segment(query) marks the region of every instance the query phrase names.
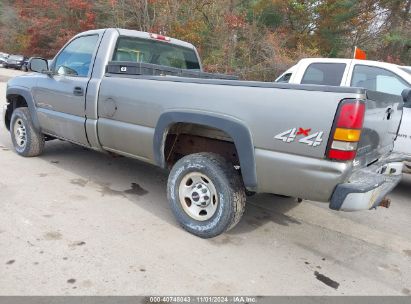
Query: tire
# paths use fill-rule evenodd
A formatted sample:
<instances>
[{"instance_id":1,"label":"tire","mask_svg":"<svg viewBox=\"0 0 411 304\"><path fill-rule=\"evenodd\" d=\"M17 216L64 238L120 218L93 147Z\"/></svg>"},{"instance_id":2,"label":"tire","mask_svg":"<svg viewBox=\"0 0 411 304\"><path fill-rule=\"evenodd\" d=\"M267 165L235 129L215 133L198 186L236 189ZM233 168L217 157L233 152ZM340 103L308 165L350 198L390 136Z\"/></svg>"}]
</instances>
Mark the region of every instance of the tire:
<instances>
[{"instance_id":1,"label":"tire","mask_svg":"<svg viewBox=\"0 0 411 304\"><path fill-rule=\"evenodd\" d=\"M29 111L27 107L22 107L14 110L12 114L10 125L10 132L12 141L16 152L20 155L26 157L32 157L40 155L43 152L45 143L44 135L40 132L35 129L30 116Z\"/></svg>"},{"instance_id":2,"label":"tire","mask_svg":"<svg viewBox=\"0 0 411 304\"><path fill-rule=\"evenodd\" d=\"M256 195L256 192L253 191L245 190L245 193L247 197L251 197Z\"/></svg>"},{"instance_id":3,"label":"tire","mask_svg":"<svg viewBox=\"0 0 411 304\"><path fill-rule=\"evenodd\" d=\"M196 153L181 158L173 167L168 178L167 193L169 203L174 214L177 220L182 227L189 232L202 238L211 238L219 235L233 228L240 220L244 212L246 199L244 187L239 172L235 170L234 166L218 155L213 153Z\"/></svg>"}]
</instances>

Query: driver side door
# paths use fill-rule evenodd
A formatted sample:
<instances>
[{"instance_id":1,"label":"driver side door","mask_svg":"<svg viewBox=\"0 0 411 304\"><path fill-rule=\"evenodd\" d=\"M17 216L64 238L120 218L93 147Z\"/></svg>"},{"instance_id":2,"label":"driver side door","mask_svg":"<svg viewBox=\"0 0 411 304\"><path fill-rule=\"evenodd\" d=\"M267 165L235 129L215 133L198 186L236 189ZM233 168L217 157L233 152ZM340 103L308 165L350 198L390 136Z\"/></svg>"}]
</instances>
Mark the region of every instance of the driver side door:
<instances>
[{"instance_id":1,"label":"driver side door","mask_svg":"<svg viewBox=\"0 0 411 304\"><path fill-rule=\"evenodd\" d=\"M44 133L74 142L82 145L89 146L85 129L85 107L87 87L92 71L92 67L96 53L99 39L99 35L89 35L87 36L81 36L71 41L57 56L54 60L51 69L54 75L42 75L33 91L33 95L38 111L38 116L41 127Z\"/></svg>"}]
</instances>

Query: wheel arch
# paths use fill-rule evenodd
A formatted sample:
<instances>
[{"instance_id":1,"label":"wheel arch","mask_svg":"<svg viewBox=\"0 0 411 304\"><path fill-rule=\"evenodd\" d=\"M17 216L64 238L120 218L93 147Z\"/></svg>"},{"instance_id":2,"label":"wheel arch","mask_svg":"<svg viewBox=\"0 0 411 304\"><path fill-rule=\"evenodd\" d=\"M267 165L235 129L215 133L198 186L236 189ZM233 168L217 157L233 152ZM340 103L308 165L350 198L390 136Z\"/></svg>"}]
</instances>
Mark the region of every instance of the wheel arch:
<instances>
[{"instance_id":1,"label":"wheel arch","mask_svg":"<svg viewBox=\"0 0 411 304\"><path fill-rule=\"evenodd\" d=\"M242 122L228 117L224 117L213 114L198 113L190 112L173 111L164 113L160 116L155 129L153 144L154 157L156 164L165 169L167 165L164 152L166 139L168 132L173 125L179 123L188 123L201 125L217 129L222 131L229 135L233 140L235 147L237 151L241 169L242 177L245 187L249 190L253 191L257 189L257 179L254 149L251 132Z\"/></svg>"},{"instance_id":2,"label":"wheel arch","mask_svg":"<svg viewBox=\"0 0 411 304\"><path fill-rule=\"evenodd\" d=\"M21 88L12 88L7 88L7 107L5 111L4 120L7 128L10 129L10 125L9 124L11 120L11 116L14 110L20 107L27 106L29 110L30 116L32 120L34 128L38 131L41 129L37 115L35 104L31 94L28 90Z\"/></svg>"}]
</instances>

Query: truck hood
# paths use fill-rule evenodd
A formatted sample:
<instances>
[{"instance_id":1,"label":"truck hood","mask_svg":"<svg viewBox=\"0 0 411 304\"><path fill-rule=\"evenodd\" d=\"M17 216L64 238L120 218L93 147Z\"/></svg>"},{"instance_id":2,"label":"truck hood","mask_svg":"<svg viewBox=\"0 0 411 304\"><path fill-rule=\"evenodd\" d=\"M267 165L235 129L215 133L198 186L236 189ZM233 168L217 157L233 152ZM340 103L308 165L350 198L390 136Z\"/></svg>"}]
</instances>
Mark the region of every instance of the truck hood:
<instances>
[{"instance_id":1,"label":"truck hood","mask_svg":"<svg viewBox=\"0 0 411 304\"><path fill-rule=\"evenodd\" d=\"M38 73L31 73L27 74L21 75L14 77L7 82L7 87L19 87L30 88L34 86L37 82L37 77L38 79L39 75Z\"/></svg>"}]
</instances>

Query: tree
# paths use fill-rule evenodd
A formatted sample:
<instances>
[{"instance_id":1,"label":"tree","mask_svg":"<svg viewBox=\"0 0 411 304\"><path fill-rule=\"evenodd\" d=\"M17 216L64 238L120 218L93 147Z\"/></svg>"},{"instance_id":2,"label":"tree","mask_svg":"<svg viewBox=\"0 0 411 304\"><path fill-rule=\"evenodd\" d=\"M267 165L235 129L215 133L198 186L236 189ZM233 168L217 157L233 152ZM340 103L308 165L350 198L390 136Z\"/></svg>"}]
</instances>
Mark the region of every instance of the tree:
<instances>
[{"instance_id":1,"label":"tree","mask_svg":"<svg viewBox=\"0 0 411 304\"><path fill-rule=\"evenodd\" d=\"M80 0L34 0L30 1L16 0L3 0L0 15L0 46L4 51L52 57L66 41L79 32L93 28L120 27L163 34L193 43L199 50L205 69L212 72L235 73L244 79L271 80L302 57L320 56L329 57L352 57L355 45L366 50L369 59L391 61L411 66L411 0L98 0L94 1Z\"/></svg>"},{"instance_id":2,"label":"tree","mask_svg":"<svg viewBox=\"0 0 411 304\"><path fill-rule=\"evenodd\" d=\"M70 38L79 32L95 28L95 19L96 15L93 11L93 6L91 2L83 0L67 0L69 1L55 0L50 1L42 0L34 0L27 4L27 1L17 0L15 3L15 8L20 18L22 26L26 33L28 43L24 48L26 52L30 50L32 55L39 55L47 57L53 57L56 53L64 44Z\"/></svg>"}]
</instances>

